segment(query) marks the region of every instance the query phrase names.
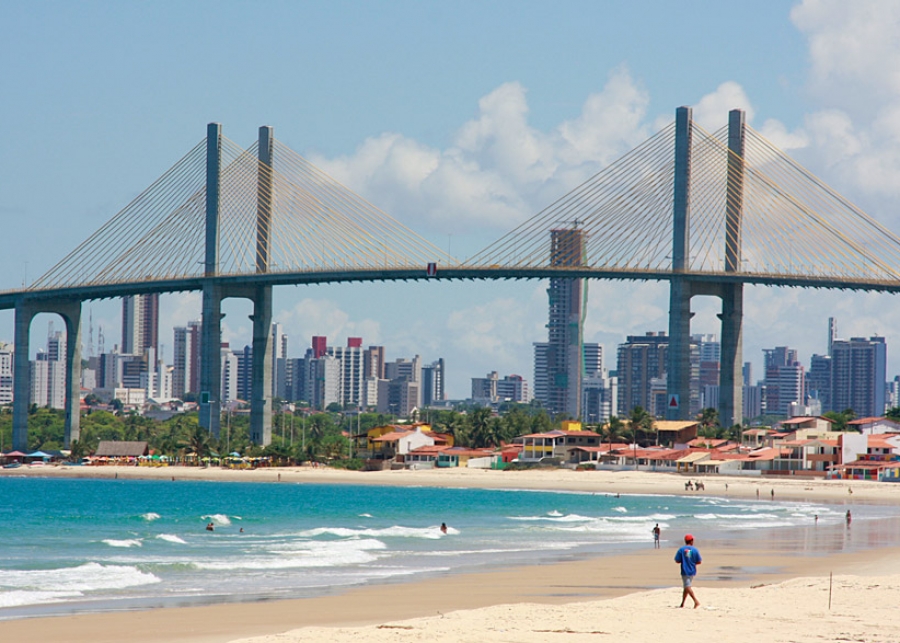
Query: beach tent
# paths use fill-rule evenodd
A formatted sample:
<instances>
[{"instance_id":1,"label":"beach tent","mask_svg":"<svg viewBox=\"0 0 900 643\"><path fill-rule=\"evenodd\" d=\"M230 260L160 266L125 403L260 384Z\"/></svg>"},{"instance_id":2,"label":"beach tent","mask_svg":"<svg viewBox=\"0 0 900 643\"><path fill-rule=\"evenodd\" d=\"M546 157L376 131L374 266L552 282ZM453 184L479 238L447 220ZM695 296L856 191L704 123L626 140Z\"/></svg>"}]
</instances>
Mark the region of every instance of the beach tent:
<instances>
[{"instance_id":1,"label":"beach tent","mask_svg":"<svg viewBox=\"0 0 900 643\"><path fill-rule=\"evenodd\" d=\"M25 456L33 460L40 460L45 461L51 458L51 454L38 450Z\"/></svg>"}]
</instances>

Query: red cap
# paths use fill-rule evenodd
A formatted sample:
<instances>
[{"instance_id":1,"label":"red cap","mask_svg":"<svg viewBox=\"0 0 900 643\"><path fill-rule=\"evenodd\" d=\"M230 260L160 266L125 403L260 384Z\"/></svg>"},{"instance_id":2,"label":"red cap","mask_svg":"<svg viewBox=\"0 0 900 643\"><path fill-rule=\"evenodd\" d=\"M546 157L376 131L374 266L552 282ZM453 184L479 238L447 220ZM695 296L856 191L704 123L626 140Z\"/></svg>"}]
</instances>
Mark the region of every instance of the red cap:
<instances>
[{"instance_id":1,"label":"red cap","mask_svg":"<svg viewBox=\"0 0 900 643\"><path fill-rule=\"evenodd\" d=\"M692 535L690 534L686 534L684 538L685 542L688 543L692 542L694 539Z\"/></svg>"}]
</instances>

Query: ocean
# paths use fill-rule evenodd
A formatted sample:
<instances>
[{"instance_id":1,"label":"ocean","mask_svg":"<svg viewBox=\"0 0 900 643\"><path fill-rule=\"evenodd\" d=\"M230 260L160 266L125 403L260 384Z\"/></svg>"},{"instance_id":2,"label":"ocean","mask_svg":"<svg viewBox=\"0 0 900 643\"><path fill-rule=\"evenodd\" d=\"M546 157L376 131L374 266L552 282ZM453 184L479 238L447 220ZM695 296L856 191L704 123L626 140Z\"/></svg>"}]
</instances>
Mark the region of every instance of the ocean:
<instances>
[{"instance_id":1,"label":"ocean","mask_svg":"<svg viewBox=\"0 0 900 643\"><path fill-rule=\"evenodd\" d=\"M700 544L716 539L753 538L759 529L791 529L805 541L813 533L842 534L845 506L762 499L757 501L706 496L613 495L597 493L318 484L44 478L3 476L0 484L0 619L114 610L317 596L364 584L399 582L436 575L613 554L652 546L651 528L658 523L662 530L662 547L676 548L685 532L695 533ZM853 505L854 528L867 522L898 518L898 507ZM873 546L871 538L855 545L851 539L831 537L831 549ZM873 545L895 544L896 536Z\"/></svg>"}]
</instances>

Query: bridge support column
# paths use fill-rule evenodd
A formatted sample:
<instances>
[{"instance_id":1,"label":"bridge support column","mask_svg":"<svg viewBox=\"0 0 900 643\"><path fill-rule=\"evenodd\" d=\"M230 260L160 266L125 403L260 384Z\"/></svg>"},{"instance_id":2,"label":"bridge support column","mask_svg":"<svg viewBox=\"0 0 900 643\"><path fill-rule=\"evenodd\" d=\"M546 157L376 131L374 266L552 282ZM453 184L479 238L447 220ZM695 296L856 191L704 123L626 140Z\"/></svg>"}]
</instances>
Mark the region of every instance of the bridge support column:
<instances>
[{"instance_id":1,"label":"bridge support column","mask_svg":"<svg viewBox=\"0 0 900 643\"><path fill-rule=\"evenodd\" d=\"M200 426L207 429L217 440L220 434L221 392L221 320L223 316L221 310L222 292L218 284L208 283L203 287L200 370L200 389L199 422Z\"/></svg>"},{"instance_id":2,"label":"bridge support column","mask_svg":"<svg viewBox=\"0 0 900 643\"><path fill-rule=\"evenodd\" d=\"M676 112L675 151L675 167L673 201L673 234L672 269L675 274L670 283L669 336L668 353L666 419L671 420L682 420L690 417L690 318L690 300L693 294L691 283L677 274L688 271L690 260L690 194L692 127L692 110L688 107L679 107Z\"/></svg>"},{"instance_id":3,"label":"bridge support column","mask_svg":"<svg viewBox=\"0 0 900 643\"><path fill-rule=\"evenodd\" d=\"M742 331L742 318L743 284L737 283L722 284L722 301L721 328L719 404L718 412L720 425L726 428L743 422Z\"/></svg>"},{"instance_id":4,"label":"bridge support column","mask_svg":"<svg viewBox=\"0 0 900 643\"><path fill-rule=\"evenodd\" d=\"M743 300L743 283L724 283L721 288L722 308L719 403L719 421L722 426L729 427L743 422L742 334ZM725 273L737 273L741 271L742 235L742 213L743 209L745 117L743 110L731 110L729 116L726 204L725 249Z\"/></svg>"},{"instance_id":5,"label":"bridge support column","mask_svg":"<svg viewBox=\"0 0 900 643\"><path fill-rule=\"evenodd\" d=\"M81 301L50 301L39 305L21 299L16 305L15 322L15 364L13 415L13 450L29 451L27 436L31 386L29 351L30 347L30 327L34 317L43 312L60 314L66 326L65 407L64 444L68 449L72 442L80 438L81 346Z\"/></svg>"},{"instance_id":6,"label":"bridge support column","mask_svg":"<svg viewBox=\"0 0 900 643\"><path fill-rule=\"evenodd\" d=\"M691 283L685 279L673 278L670 284L669 333L667 363L667 395L666 420L684 420L690 417L691 388L690 331L691 319L693 315L690 309L692 293ZM673 399L678 401L677 405L670 404Z\"/></svg>"},{"instance_id":7,"label":"bridge support column","mask_svg":"<svg viewBox=\"0 0 900 643\"><path fill-rule=\"evenodd\" d=\"M255 311L251 317L253 324L253 354L251 378L251 400L250 439L255 444L265 446L271 443L272 405L272 333L271 329L272 315L272 286L256 287L252 297ZM257 195L257 242L256 271L261 274L268 273L270 262L270 241L273 212L273 167L274 139L273 128L264 126L259 127Z\"/></svg>"},{"instance_id":8,"label":"bridge support column","mask_svg":"<svg viewBox=\"0 0 900 643\"><path fill-rule=\"evenodd\" d=\"M29 452L27 441L28 415L30 400L30 362L29 358L30 340L30 326L36 311L24 301L19 301L16 306L15 317L14 395L13 408L12 449L24 452Z\"/></svg>"},{"instance_id":9,"label":"bridge support column","mask_svg":"<svg viewBox=\"0 0 900 643\"><path fill-rule=\"evenodd\" d=\"M223 297L221 287L212 280L218 273L221 154L221 124L209 123L207 129L207 162L204 276L208 278L203 287L200 371L200 390L199 424L218 439L220 431L221 363L221 302Z\"/></svg>"},{"instance_id":10,"label":"bridge support column","mask_svg":"<svg viewBox=\"0 0 900 643\"><path fill-rule=\"evenodd\" d=\"M265 446L271 443L272 402L272 333L271 329L272 317L272 286L262 286L257 288L253 298L254 312L252 316L253 328L251 391L250 439L254 444Z\"/></svg>"}]
</instances>

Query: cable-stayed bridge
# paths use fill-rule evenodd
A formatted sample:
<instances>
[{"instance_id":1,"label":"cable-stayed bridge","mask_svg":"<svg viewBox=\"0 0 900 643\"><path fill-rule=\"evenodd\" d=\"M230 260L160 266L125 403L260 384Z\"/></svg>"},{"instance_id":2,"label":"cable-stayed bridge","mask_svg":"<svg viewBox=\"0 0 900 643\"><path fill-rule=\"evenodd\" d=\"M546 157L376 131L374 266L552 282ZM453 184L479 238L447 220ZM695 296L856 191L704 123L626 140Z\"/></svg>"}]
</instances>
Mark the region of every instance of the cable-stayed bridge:
<instances>
[{"instance_id":1,"label":"cable-stayed bridge","mask_svg":"<svg viewBox=\"0 0 900 643\"><path fill-rule=\"evenodd\" d=\"M86 300L146 293L202 290L201 422L218 435L221 301L231 296L253 300L253 355L252 379L251 438L267 445L271 432L270 360L272 288L276 285L357 281L444 279L589 278L669 281L671 290L668 384L670 399L689 400L690 300L694 295L715 295L723 300L720 417L730 423L741 422L741 337L743 284L887 291L900 291L900 239L805 170L744 123L743 112L731 111L727 126L710 134L693 122L690 108L679 108L674 122L599 173L465 261L452 257L346 188L274 138L272 128L261 127L258 143L246 150L223 136L219 124L211 124L204 139L124 209L29 287L0 293L0 309L16 308L16 373L28 372L29 331L32 318L42 312L60 313L67 325L67 443L78 437L81 305ZM16 377L13 448L26 448L28 392L27 377ZM675 403L668 412L671 419L685 418L688 406Z\"/></svg>"}]
</instances>

